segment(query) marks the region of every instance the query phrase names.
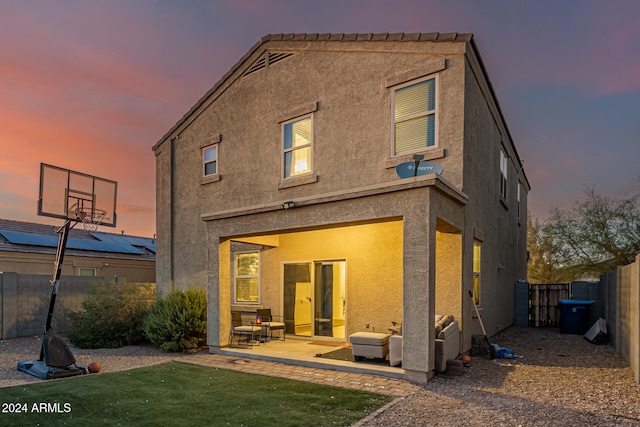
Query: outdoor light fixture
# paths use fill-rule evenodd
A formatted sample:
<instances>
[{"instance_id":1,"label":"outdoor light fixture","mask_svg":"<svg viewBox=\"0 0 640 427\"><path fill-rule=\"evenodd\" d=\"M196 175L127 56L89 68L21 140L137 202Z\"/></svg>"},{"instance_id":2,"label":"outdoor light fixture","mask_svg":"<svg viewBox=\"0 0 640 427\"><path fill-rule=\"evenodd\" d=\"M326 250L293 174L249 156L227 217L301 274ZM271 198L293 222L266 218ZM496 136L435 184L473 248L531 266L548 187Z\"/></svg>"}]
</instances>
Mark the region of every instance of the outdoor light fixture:
<instances>
[{"instance_id":1,"label":"outdoor light fixture","mask_svg":"<svg viewBox=\"0 0 640 427\"><path fill-rule=\"evenodd\" d=\"M418 154L414 154L413 157L415 164L413 177L417 176L418 168L420 161L422 161L424 159L424 155Z\"/></svg>"},{"instance_id":2,"label":"outdoor light fixture","mask_svg":"<svg viewBox=\"0 0 640 427\"><path fill-rule=\"evenodd\" d=\"M281 205L283 209L289 209L295 206L294 202L292 201L289 201L285 202Z\"/></svg>"}]
</instances>

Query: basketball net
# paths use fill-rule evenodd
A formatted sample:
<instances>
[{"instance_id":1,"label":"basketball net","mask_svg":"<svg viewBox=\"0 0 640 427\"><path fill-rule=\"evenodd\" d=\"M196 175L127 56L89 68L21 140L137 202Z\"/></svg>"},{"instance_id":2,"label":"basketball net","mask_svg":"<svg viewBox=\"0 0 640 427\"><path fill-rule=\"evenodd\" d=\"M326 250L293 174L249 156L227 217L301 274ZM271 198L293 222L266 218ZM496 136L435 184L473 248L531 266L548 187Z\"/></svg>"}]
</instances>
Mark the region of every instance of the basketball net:
<instances>
[{"instance_id":1,"label":"basketball net","mask_svg":"<svg viewBox=\"0 0 640 427\"><path fill-rule=\"evenodd\" d=\"M94 208L76 207L75 212L76 218L82 221L85 231L97 231L99 225L105 216L107 211L103 210Z\"/></svg>"}]
</instances>

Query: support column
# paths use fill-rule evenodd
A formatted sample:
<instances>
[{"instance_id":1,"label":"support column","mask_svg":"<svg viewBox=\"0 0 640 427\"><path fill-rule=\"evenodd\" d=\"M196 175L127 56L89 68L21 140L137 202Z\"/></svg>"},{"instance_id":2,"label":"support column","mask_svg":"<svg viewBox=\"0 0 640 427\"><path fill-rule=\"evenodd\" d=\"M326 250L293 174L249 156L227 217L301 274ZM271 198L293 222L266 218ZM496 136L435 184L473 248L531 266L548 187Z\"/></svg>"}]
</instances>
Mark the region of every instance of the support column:
<instances>
[{"instance_id":1,"label":"support column","mask_svg":"<svg viewBox=\"0 0 640 427\"><path fill-rule=\"evenodd\" d=\"M207 307L207 341L210 348L210 352L214 353L221 348L227 346L229 337L231 324L230 317L230 279L228 273L229 267L230 241L225 241L221 243L217 228L208 224L207 233L208 262Z\"/></svg>"},{"instance_id":2,"label":"support column","mask_svg":"<svg viewBox=\"0 0 640 427\"><path fill-rule=\"evenodd\" d=\"M406 379L414 382L425 383L432 377L435 364L435 345L434 336L435 322L434 318L435 312L435 221L429 221L428 202L428 196L420 202L427 203L404 217L403 262L403 367Z\"/></svg>"}]
</instances>

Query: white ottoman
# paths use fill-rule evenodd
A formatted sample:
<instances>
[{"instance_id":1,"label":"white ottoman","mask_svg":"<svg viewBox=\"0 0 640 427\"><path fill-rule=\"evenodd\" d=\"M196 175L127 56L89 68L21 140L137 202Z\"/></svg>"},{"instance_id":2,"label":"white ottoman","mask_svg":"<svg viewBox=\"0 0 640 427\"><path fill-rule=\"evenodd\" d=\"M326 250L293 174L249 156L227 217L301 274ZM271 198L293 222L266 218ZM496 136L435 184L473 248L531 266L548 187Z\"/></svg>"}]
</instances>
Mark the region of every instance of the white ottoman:
<instances>
[{"instance_id":1,"label":"white ottoman","mask_svg":"<svg viewBox=\"0 0 640 427\"><path fill-rule=\"evenodd\" d=\"M352 353L356 361L362 360L362 358L367 357L375 358L384 360L389 352L389 338L390 334L363 332L358 332L350 335L349 340L352 346Z\"/></svg>"}]
</instances>

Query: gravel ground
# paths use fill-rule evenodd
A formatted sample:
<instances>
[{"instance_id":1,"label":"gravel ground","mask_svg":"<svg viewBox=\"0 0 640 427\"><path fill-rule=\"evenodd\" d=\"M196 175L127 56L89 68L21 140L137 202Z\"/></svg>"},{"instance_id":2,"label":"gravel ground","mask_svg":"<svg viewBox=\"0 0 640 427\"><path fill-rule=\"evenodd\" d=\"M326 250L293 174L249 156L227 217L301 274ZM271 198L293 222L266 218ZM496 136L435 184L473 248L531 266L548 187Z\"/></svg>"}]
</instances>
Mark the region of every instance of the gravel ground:
<instances>
[{"instance_id":1,"label":"gravel ground","mask_svg":"<svg viewBox=\"0 0 640 427\"><path fill-rule=\"evenodd\" d=\"M474 358L463 376L455 377L437 376L414 395L394 401L380 413L364 422L361 426L480 426L494 425L517 426L595 426L640 425L640 388L631 369L615 352L612 345L593 345L579 335L563 335L556 329L510 328L490 341L513 350L523 358L490 360L486 358Z\"/></svg>"},{"instance_id":2,"label":"gravel ground","mask_svg":"<svg viewBox=\"0 0 640 427\"><path fill-rule=\"evenodd\" d=\"M513 350L523 358L491 360L475 356L463 376L437 376L413 395L395 400L380 411L360 422L359 426L482 426L493 425L520 426L595 426L640 425L640 385L636 383L634 373L616 353L611 345L592 345L581 336L559 334L558 329L540 329L512 327L490 340ZM183 355L163 352L150 345L110 349L84 350L70 346L79 365L86 365L93 360L99 360L102 365L102 372L111 372L165 362ZM16 370L17 361L39 358L40 337L0 341L0 387L4 387L41 381Z\"/></svg>"}]
</instances>

